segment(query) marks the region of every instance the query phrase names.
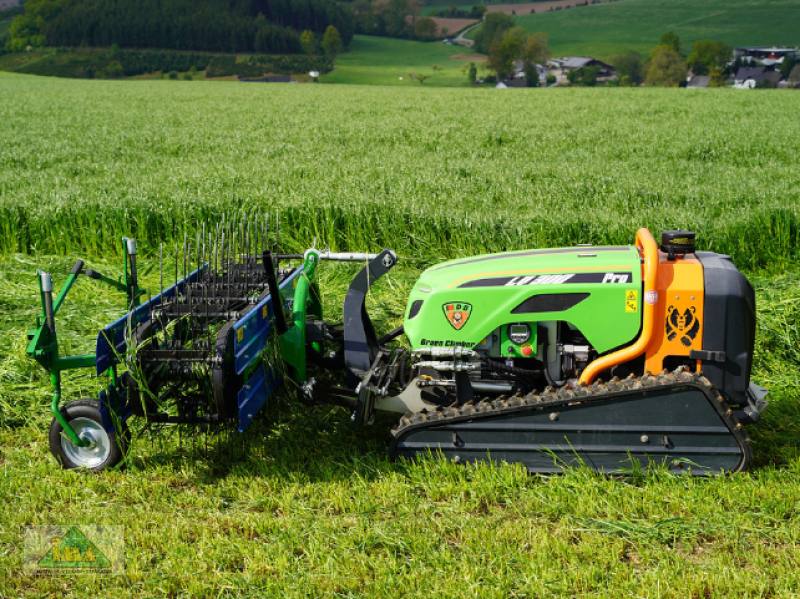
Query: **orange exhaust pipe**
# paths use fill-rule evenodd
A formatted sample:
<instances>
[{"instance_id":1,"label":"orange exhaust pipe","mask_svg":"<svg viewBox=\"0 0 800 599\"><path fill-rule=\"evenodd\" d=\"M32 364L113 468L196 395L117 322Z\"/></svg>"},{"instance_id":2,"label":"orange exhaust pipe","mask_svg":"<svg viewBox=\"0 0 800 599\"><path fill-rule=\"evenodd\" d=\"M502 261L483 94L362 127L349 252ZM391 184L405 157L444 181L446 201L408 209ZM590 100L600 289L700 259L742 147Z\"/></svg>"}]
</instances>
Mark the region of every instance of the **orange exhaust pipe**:
<instances>
[{"instance_id":1,"label":"orange exhaust pipe","mask_svg":"<svg viewBox=\"0 0 800 599\"><path fill-rule=\"evenodd\" d=\"M655 315L657 292L657 278L659 257L657 243L647 228L640 228L636 235L636 246L644 260L644 291L642 333L633 345L599 358L590 363L581 375L579 382L588 384L592 383L599 373L640 356L645 351L651 340L655 324Z\"/></svg>"}]
</instances>

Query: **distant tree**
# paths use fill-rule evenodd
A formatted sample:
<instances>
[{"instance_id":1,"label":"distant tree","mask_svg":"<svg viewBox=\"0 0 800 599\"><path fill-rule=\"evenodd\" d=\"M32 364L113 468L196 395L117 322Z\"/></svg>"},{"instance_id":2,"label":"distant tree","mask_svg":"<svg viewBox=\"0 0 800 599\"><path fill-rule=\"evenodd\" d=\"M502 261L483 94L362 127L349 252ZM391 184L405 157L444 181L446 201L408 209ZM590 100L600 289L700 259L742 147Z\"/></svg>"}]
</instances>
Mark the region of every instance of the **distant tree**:
<instances>
[{"instance_id":1,"label":"distant tree","mask_svg":"<svg viewBox=\"0 0 800 599\"><path fill-rule=\"evenodd\" d=\"M796 64L792 69L787 79L790 83L795 84L800 83L800 64Z\"/></svg>"},{"instance_id":2,"label":"distant tree","mask_svg":"<svg viewBox=\"0 0 800 599\"><path fill-rule=\"evenodd\" d=\"M437 74L442 71L442 67L439 66L434 64L434 65L431 67L434 72L434 74Z\"/></svg>"},{"instance_id":3,"label":"distant tree","mask_svg":"<svg viewBox=\"0 0 800 599\"><path fill-rule=\"evenodd\" d=\"M473 5L471 9L469 14L470 18L478 19L482 19L487 10L487 7L484 5Z\"/></svg>"},{"instance_id":4,"label":"distant tree","mask_svg":"<svg viewBox=\"0 0 800 599\"><path fill-rule=\"evenodd\" d=\"M300 42L306 54L313 55L316 51L316 42L314 34L311 30L306 30L302 32L300 38Z\"/></svg>"},{"instance_id":5,"label":"distant tree","mask_svg":"<svg viewBox=\"0 0 800 599\"><path fill-rule=\"evenodd\" d=\"M189 74L192 76L192 80L197 73L197 67L193 65L192 65L189 70Z\"/></svg>"},{"instance_id":6,"label":"distant tree","mask_svg":"<svg viewBox=\"0 0 800 599\"><path fill-rule=\"evenodd\" d=\"M477 70L476 66L474 62L471 62L469 68L468 79L470 83L475 83L475 82L477 78Z\"/></svg>"},{"instance_id":7,"label":"distant tree","mask_svg":"<svg viewBox=\"0 0 800 599\"><path fill-rule=\"evenodd\" d=\"M557 80L556 76L552 74L548 74L546 78L546 83L548 86L554 84Z\"/></svg>"},{"instance_id":8,"label":"distant tree","mask_svg":"<svg viewBox=\"0 0 800 599\"><path fill-rule=\"evenodd\" d=\"M187 73L184 74L182 78L185 81L193 81L193 78L191 74L187 72Z\"/></svg>"},{"instance_id":9,"label":"distant tree","mask_svg":"<svg viewBox=\"0 0 800 599\"><path fill-rule=\"evenodd\" d=\"M646 77L645 81L647 85L675 87L679 86L681 82L685 81L688 70L680 55L676 52L672 46L664 45L660 45L653 50L648 58L646 65Z\"/></svg>"},{"instance_id":10,"label":"distant tree","mask_svg":"<svg viewBox=\"0 0 800 599\"><path fill-rule=\"evenodd\" d=\"M115 60L119 58L120 54L120 46L115 43L110 46L109 52L109 56Z\"/></svg>"},{"instance_id":11,"label":"distant tree","mask_svg":"<svg viewBox=\"0 0 800 599\"><path fill-rule=\"evenodd\" d=\"M570 84L576 84L580 78L580 74L578 69L572 69L567 72L567 79Z\"/></svg>"},{"instance_id":12,"label":"distant tree","mask_svg":"<svg viewBox=\"0 0 800 599\"><path fill-rule=\"evenodd\" d=\"M522 48L525 48L527 43L528 37L528 32L524 27L520 26L515 26L511 28L506 30L503 35L506 37L512 36L517 38L520 42Z\"/></svg>"},{"instance_id":13,"label":"distant tree","mask_svg":"<svg viewBox=\"0 0 800 599\"><path fill-rule=\"evenodd\" d=\"M527 42L525 46L525 58L526 62L543 64L551 57L551 51L548 42L548 33L537 32L527 37Z\"/></svg>"},{"instance_id":14,"label":"distant tree","mask_svg":"<svg viewBox=\"0 0 800 599\"><path fill-rule=\"evenodd\" d=\"M423 0L404 0L408 14L411 18L411 26L415 31L417 17L421 15L422 9L424 6Z\"/></svg>"},{"instance_id":15,"label":"distant tree","mask_svg":"<svg viewBox=\"0 0 800 599\"><path fill-rule=\"evenodd\" d=\"M626 54L613 56L610 60L610 62L618 72L621 78L626 77L629 85L633 85L641 83L644 79L643 72L643 64L641 54L635 51L631 51Z\"/></svg>"},{"instance_id":16,"label":"distant tree","mask_svg":"<svg viewBox=\"0 0 800 599\"><path fill-rule=\"evenodd\" d=\"M524 66L524 70L526 79L526 83L527 87L538 87L540 83L539 74L536 64L529 62L525 62Z\"/></svg>"},{"instance_id":17,"label":"distant tree","mask_svg":"<svg viewBox=\"0 0 800 599\"><path fill-rule=\"evenodd\" d=\"M687 59L688 66L695 75L707 75L713 68L723 69L732 56L732 47L721 42L713 42L709 40L698 40L693 43L692 51Z\"/></svg>"},{"instance_id":18,"label":"distant tree","mask_svg":"<svg viewBox=\"0 0 800 599\"><path fill-rule=\"evenodd\" d=\"M449 33L449 29L445 27L443 27L440 29L440 33L442 37L447 37L448 33Z\"/></svg>"},{"instance_id":19,"label":"distant tree","mask_svg":"<svg viewBox=\"0 0 800 599\"><path fill-rule=\"evenodd\" d=\"M711 79L709 83L709 87L724 87L725 75L724 69L718 66L713 66L709 72Z\"/></svg>"},{"instance_id":20,"label":"distant tree","mask_svg":"<svg viewBox=\"0 0 800 599\"><path fill-rule=\"evenodd\" d=\"M119 61L114 61L105 66L105 75L109 78L115 78L122 77L124 73L121 65Z\"/></svg>"},{"instance_id":21,"label":"distant tree","mask_svg":"<svg viewBox=\"0 0 800 599\"><path fill-rule=\"evenodd\" d=\"M169 78L173 80L173 81L177 81L178 79L178 71L170 71L169 74Z\"/></svg>"},{"instance_id":22,"label":"distant tree","mask_svg":"<svg viewBox=\"0 0 800 599\"><path fill-rule=\"evenodd\" d=\"M622 87L629 87L633 85L629 76L627 75L622 75L619 80L619 85Z\"/></svg>"},{"instance_id":23,"label":"distant tree","mask_svg":"<svg viewBox=\"0 0 800 599\"><path fill-rule=\"evenodd\" d=\"M415 73L409 73L409 78L413 79L418 81L421 85L424 84L424 81L431 77L429 76L431 75L427 75Z\"/></svg>"},{"instance_id":24,"label":"distant tree","mask_svg":"<svg viewBox=\"0 0 800 599\"><path fill-rule=\"evenodd\" d=\"M587 66L581 69L581 82L583 85L592 87L597 85L597 79L599 74L600 68L599 66Z\"/></svg>"},{"instance_id":25,"label":"distant tree","mask_svg":"<svg viewBox=\"0 0 800 599\"><path fill-rule=\"evenodd\" d=\"M537 32L527 36L524 51L524 70L526 74L527 87L535 87L539 85L539 76L536 64L544 64L550 58L551 52L548 43L548 33Z\"/></svg>"},{"instance_id":26,"label":"distant tree","mask_svg":"<svg viewBox=\"0 0 800 599\"><path fill-rule=\"evenodd\" d=\"M680 54L680 41L678 36L673 31L669 31L661 35L659 42L659 46L670 46L676 53Z\"/></svg>"},{"instance_id":27,"label":"distant tree","mask_svg":"<svg viewBox=\"0 0 800 599\"><path fill-rule=\"evenodd\" d=\"M424 17L416 21L414 28L416 36L420 39L425 40L435 39L437 27L435 21L428 17Z\"/></svg>"},{"instance_id":28,"label":"distant tree","mask_svg":"<svg viewBox=\"0 0 800 599\"><path fill-rule=\"evenodd\" d=\"M784 78L788 79L790 74L797 63L797 61L794 55L786 56L783 61L780 68L780 73Z\"/></svg>"},{"instance_id":29,"label":"distant tree","mask_svg":"<svg viewBox=\"0 0 800 599\"><path fill-rule=\"evenodd\" d=\"M514 18L501 12L493 12L486 15L482 26L475 35L474 45L475 50L485 54L489 53L494 42L502 40L504 32L514 26L515 22Z\"/></svg>"},{"instance_id":30,"label":"distant tree","mask_svg":"<svg viewBox=\"0 0 800 599\"><path fill-rule=\"evenodd\" d=\"M330 58L334 58L338 54L342 52L343 48L342 40L338 30L333 25L329 25L325 31L322 42L322 47L325 52Z\"/></svg>"},{"instance_id":31,"label":"distant tree","mask_svg":"<svg viewBox=\"0 0 800 599\"><path fill-rule=\"evenodd\" d=\"M498 80L504 79L511 73L514 61L521 57L522 53L522 46L518 38L510 36L501 41L497 41L492 45L487 63L488 67L495 72Z\"/></svg>"}]
</instances>

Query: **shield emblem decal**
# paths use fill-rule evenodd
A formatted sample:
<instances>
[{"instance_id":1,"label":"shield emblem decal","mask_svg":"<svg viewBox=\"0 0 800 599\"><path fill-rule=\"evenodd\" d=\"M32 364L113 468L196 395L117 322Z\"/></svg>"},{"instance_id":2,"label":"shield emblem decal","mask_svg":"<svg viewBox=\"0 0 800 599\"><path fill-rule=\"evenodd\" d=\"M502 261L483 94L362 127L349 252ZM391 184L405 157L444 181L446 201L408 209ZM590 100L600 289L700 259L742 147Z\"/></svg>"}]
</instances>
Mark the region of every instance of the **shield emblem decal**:
<instances>
[{"instance_id":1,"label":"shield emblem decal","mask_svg":"<svg viewBox=\"0 0 800 599\"><path fill-rule=\"evenodd\" d=\"M472 310L472 305L468 303L458 302L448 302L443 305L443 311L448 321L455 330L459 330L463 328L468 320Z\"/></svg>"}]
</instances>

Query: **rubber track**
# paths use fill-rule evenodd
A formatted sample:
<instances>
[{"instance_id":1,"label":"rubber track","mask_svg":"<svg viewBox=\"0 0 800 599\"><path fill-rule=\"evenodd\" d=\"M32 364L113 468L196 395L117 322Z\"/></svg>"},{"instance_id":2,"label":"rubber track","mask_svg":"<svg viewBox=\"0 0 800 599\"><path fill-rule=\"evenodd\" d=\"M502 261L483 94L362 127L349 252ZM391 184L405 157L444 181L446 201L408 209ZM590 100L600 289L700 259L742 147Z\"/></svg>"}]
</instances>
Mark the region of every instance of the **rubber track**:
<instances>
[{"instance_id":1,"label":"rubber track","mask_svg":"<svg viewBox=\"0 0 800 599\"><path fill-rule=\"evenodd\" d=\"M605 384L599 378L591 385L583 384L573 389L548 387L542 394L517 395L512 397L501 396L493 400L487 397L480 400L472 400L460 406L438 407L431 411L407 412L391 432L390 455L394 453L394 446L407 431L427 428L432 428L452 422L480 420L483 415L495 416L507 413L519 412L521 408L530 407L543 410L579 402L584 398L601 399L627 395L631 392L683 384L706 387L716 400L715 409L726 424L742 450L744 458L738 471L744 471L752 459L751 440L729 406L717 389L700 373L691 373L682 366L672 372L665 370L657 375L647 374L641 378L631 375L625 379L615 377Z\"/></svg>"}]
</instances>

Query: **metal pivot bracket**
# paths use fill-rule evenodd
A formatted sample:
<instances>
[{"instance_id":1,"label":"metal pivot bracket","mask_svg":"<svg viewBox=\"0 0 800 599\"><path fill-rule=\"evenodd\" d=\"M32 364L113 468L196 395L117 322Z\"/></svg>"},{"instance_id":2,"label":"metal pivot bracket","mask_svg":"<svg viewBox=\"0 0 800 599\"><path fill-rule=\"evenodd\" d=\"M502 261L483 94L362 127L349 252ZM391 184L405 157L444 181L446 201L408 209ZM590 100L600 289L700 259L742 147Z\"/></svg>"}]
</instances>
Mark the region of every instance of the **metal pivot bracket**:
<instances>
[{"instance_id":1,"label":"metal pivot bracket","mask_svg":"<svg viewBox=\"0 0 800 599\"><path fill-rule=\"evenodd\" d=\"M379 385L390 365L386 360L390 355L387 351L379 350L373 362L371 367L365 374L363 378L356 388L357 398L357 403L356 410L353 416L354 429L357 433L362 426L370 423L374 416L375 411L374 404L376 395L383 394Z\"/></svg>"},{"instance_id":2,"label":"metal pivot bracket","mask_svg":"<svg viewBox=\"0 0 800 599\"><path fill-rule=\"evenodd\" d=\"M352 389L361 382L364 375L370 368L378 353L379 346L372 322L366 310L365 302L367 294L372 284L389 271L397 263L397 255L390 249L385 249L361 269L352 282L346 295L343 311L344 331L344 354L347 371L348 384Z\"/></svg>"}]
</instances>

